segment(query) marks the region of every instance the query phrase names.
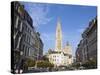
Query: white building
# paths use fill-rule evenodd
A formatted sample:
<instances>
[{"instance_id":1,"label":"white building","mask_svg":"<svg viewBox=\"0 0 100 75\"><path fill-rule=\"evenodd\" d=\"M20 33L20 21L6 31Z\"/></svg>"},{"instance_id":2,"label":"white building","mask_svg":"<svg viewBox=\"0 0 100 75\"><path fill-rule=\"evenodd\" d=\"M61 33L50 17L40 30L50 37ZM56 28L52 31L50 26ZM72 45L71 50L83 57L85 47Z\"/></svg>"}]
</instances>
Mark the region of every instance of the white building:
<instances>
[{"instance_id":1,"label":"white building","mask_svg":"<svg viewBox=\"0 0 100 75\"><path fill-rule=\"evenodd\" d=\"M73 62L72 51L72 49L71 45L67 42L65 47L63 48L63 52L69 56L67 61L68 61L69 64L72 64Z\"/></svg>"},{"instance_id":2,"label":"white building","mask_svg":"<svg viewBox=\"0 0 100 75\"><path fill-rule=\"evenodd\" d=\"M52 52L52 53L48 55L49 59L49 61L55 65L56 66L66 66L70 65L69 58L70 57L66 54L63 53L65 52Z\"/></svg>"}]
</instances>

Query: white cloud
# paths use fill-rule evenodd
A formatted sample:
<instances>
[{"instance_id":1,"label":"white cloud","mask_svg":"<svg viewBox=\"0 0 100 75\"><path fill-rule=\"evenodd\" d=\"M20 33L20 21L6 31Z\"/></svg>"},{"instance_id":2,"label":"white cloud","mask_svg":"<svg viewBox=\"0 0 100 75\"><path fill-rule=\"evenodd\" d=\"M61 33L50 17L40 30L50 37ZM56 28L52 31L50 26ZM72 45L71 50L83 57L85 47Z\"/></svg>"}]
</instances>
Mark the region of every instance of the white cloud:
<instances>
[{"instance_id":1,"label":"white cloud","mask_svg":"<svg viewBox=\"0 0 100 75\"><path fill-rule=\"evenodd\" d=\"M42 40L49 42L52 41L54 42L55 40L55 34L53 33L42 33L41 36Z\"/></svg>"},{"instance_id":2,"label":"white cloud","mask_svg":"<svg viewBox=\"0 0 100 75\"><path fill-rule=\"evenodd\" d=\"M24 4L25 8L28 12L32 18L33 20L33 24L35 27L39 27L39 25L44 25L48 23L52 18L48 16L49 10L49 5L48 7L45 3L45 5L41 4L30 3L26 2L28 3L21 3Z\"/></svg>"},{"instance_id":3,"label":"white cloud","mask_svg":"<svg viewBox=\"0 0 100 75\"><path fill-rule=\"evenodd\" d=\"M41 36L41 38L44 44L44 53L47 52L49 48L52 49L56 48L55 47L55 34L53 33L42 33Z\"/></svg>"},{"instance_id":4,"label":"white cloud","mask_svg":"<svg viewBox=\"0 0 100 75\"><path fill-rule=\"evenodd\" d=\"M82 33L84 33L82 32L86 29L85 28L81 28L77 30L77 32Z\"/></svg>"}]
</instances>

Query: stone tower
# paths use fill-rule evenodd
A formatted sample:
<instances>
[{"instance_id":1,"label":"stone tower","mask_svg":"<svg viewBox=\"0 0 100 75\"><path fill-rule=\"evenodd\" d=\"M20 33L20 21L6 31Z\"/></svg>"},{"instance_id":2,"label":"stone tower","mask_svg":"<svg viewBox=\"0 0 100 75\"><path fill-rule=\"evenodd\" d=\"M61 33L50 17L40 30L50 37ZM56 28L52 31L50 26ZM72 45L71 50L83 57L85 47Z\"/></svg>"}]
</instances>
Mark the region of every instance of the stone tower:
<instances>
[{"instance_id":1,"label":"stone tower","mask_svg":"<svg viewBox=\"0 0 100 75\"><path fill-rule=\"evenodd\" d=\"M64 52L65 53L71 55L72 55L72 50L71 46L68 41L67 41L65 46L63 50Z\"/></svg>"},{"instance_id":2,"label":"stone tower","mask_svg":"<svg viewBox=\"0 0 100 75\"><path fill-rule=\"evenodd\" d=\"M60 18L58 18L56 31L56 40L55 51L62 51L62 32L61 25Z\"/></svg>"}]
</instances>

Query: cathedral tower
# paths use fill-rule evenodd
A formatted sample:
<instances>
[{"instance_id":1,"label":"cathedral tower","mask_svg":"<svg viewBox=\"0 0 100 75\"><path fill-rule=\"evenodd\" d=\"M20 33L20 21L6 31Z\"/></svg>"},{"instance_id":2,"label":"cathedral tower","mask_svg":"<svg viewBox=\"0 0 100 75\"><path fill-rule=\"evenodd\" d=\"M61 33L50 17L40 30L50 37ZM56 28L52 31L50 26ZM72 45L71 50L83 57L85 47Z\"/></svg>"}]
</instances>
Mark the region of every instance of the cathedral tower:
<instances>
[{"instance_id":1,"label":"cathedral tower","mask_svg":"<svg viewBox=\"0 0 100 75\"><path fill-rule=\"evenodd\" d=\"M67 54L72 55L72 48L70 44L68 43L70 42L66 42L66 44L63 50L63 52Z\"/></svg>"},{"instance_id":2,"label":"cathedral tower","mask_svg":"<svg viewBox=\"0 0 100 75\"><path fill-rule=\"evenodd\" d=\"M62 34L61 25L60 18L58 18L56 31L56 40L55 51L62 51Z\"/></svg>"}]
</instances>

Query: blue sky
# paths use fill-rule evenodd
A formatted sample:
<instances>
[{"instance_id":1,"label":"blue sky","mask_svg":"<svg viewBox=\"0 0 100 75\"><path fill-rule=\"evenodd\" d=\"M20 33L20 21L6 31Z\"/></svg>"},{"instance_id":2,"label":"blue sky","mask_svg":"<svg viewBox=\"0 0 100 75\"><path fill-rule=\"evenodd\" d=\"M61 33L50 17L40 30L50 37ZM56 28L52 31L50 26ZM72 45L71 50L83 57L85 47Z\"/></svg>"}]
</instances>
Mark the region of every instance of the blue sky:
<instances>
[{"instance_id":1,"label":"blue sky","mask_svg":"<svg viewBox=\"0 0 100 75\"><path fill-rule=\"evenodd\" d=\"M63 47L64 47L67 41L71 44L73 53L73 55L75 55L75 51L77 47L77 45L79 42L81 38L81 34L84 30L87 26L88 28L89 21L94 18L97 14L97 7L95 6L85 6L75 5L71 5L53 4L37 3L24 2L20 2L25 6L25 8L28 12L32 18L33 20L33 26L35 26L36 30L40 32L42 40L44 44L44 53L48 51L49 48L54 49L55 47L55 35L56 31L57 19L59 17L61 21L61 24L63 36Z\"/></svg>"}]
</instances>

